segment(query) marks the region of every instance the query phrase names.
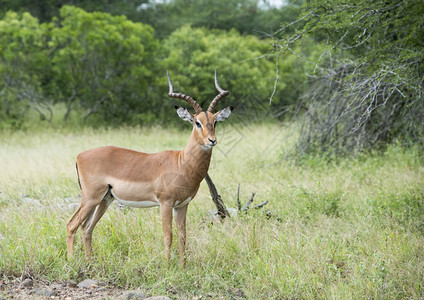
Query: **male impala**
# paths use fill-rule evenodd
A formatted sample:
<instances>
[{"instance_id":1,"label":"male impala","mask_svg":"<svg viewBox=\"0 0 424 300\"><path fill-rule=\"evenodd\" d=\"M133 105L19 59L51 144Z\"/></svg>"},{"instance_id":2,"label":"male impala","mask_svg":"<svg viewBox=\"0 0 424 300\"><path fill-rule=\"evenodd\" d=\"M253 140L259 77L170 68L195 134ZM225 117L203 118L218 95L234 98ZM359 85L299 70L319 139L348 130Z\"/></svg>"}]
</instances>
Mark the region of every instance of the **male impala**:
<instances>
[{"instance_id":1,"label":"male impala","mask_svg":"<svg viewBox=\"0 0 424 300\"><path fill-rule=\"evenodd\" d=\"M174 210L179 241L180 263L184 268L185 264L186 216L188 204L195 196L198 190L200 183L205 177L209 167L213 147L218 143L215 134L215 122L223 121L229 116L233 108L228 107L216 113L212 113L218 102L230 93L220 88L215 70L215 86L219 93L212 101L206 113L194 99L187 95L173 92L173 87L168 73L169 92L168 97L181 99L190 103L195 110L195 114L190 113L187 109L175 106L178 115L184 120L192 123L193 129L186 147L180 151L166 151L158 153L149 154L112 146L108 146L91 149L80 153L77 158L77 172L81 190L82 198L80 206L67 223L67 237L68 257L72 256L76 231L82 224L83 238L87 259L91 260L92 244L92 231L111 203L115 199L121 204L134 207L145 207L160 206L165 246L165 256L169 265L172 236L172 219Z\"/></svg>"}]
</instances>

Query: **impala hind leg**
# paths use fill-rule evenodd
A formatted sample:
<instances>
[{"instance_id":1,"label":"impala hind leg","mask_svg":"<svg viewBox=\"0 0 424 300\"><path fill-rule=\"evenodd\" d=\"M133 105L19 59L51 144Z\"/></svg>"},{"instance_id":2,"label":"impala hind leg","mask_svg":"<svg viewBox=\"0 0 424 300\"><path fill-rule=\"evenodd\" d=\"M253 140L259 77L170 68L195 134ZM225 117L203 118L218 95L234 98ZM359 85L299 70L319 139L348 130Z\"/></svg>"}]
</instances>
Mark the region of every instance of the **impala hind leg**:
<instances>
[{"instance_id":1,"label":"impala hind leg","mask_svg":"<svg viewBox=\"0 0 424 300\"><path fill-rule=\"evenodd\" d=\"M67 223L67 243L68 259L71 258L74 248L74 242L76 230L77 230L80 223L79 223L78 219L82 209L82 206L80 205L77 210L69 220Z\"/></svg>"},{"instance_id":2,"label":"impala hind leg","mask_svg":"<svg viewBox=\"0 0 424 300\"><path fill-rule=\"evenodd\" d=\"M92 234L93 230L97 223L102 217L111 203L112 203L114 199L109 192L108 192L103 199L100 204L95 207L95 208L88 217L83 223L82 225L83 239L87 261L91 261L92 247Z\"/></svg>"},{"instance_id":3,"label":"impala hind leg","mask_svg":"<svg viewBox=\"0 0 424 300\"><path fill-rule=\"evenodd\" d=\"M75 235L79 227L91 214L94 210L97 205L99 205L104 197L105 193L104 192L101 196L92 198L85 197L83 194L82 198L81 203L77 210L67 223L67 240L68 258L71 257L74 249L74 245Z\"/></svg>"},{"instance_id":4,"label":"impala hind leg","mask_svg":"<svg viewBox=\"0 0 424 300\"><path fill-rule=\"evenodd\" d=\"M180 263L183 268L185 268L186 262L185 252L186 238L186 216L188 205L182 206L184 207L174 209L175 216L175 220L177 228L178 239L179 245Z\"/></svg>"}]
</instances>

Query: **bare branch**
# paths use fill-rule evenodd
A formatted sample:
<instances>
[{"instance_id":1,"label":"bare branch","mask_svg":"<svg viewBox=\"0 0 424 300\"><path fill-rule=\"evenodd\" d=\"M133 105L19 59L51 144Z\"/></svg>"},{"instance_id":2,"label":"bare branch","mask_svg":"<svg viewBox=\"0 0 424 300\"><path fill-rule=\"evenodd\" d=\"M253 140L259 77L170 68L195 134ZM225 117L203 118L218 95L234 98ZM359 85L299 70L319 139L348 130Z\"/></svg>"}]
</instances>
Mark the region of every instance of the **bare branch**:
<instances>
[{"instance_id":1,"label":"bare branch","mask_svg":"<svg viewBox=\"0 0 424 300\"><path fill-rule=\"evenodd\" d=\"M224 203L221 197L218 193L214 184L208 173L207 172L205 179L208 185L211 196L214 203L217 208L218 214L218 216L222 219L227 218L225 217L230 217L230 215L226 208Z\"/></svg>"}]
</instances>

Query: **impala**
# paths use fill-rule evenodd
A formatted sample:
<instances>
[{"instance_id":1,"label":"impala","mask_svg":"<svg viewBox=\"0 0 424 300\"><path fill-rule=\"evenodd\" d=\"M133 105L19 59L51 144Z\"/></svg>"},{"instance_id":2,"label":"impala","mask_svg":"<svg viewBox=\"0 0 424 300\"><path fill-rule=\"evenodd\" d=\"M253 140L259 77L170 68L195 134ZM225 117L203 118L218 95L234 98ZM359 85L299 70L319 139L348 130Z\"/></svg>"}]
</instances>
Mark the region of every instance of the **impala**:
<instances>
[{"instance_id":1,"label":"impala","mask_svg":"<svg viewBox=\"0 0 424 300\"><path fill-rule=\"evenodd\" d=\"M164 237L165 251L165 256L169 266L170 250L172 242L172 221L174 212L178 236L180 259L181 266L185 267L186 217L188 204L196 196L200 183L205 177L209 167L213 147L218 143L215 134L215 126L217 122L225 120L230 114L233 108L227 107L216 113L212 112L220 100L230 93L219 86L215 70L215 86L219 93L212 101L205 113L198 103L191 97L185 94L174 93L172 83L168 72L169 91L168 96L186 101L194 108L195 114L190 113L186 108L175 106L176 112L183 120L191 122L193 127L189 140L185 148L180 151L166 151L158 153L150 154L113 146L107 146L91 149L78 154L76 166L78 178L82 196L81 203L77 210L67 223L67 240L68 258L72 256L76 231L81 225L87 261L91 259L92 247L92 233L95 226L107 209L110 204L115 200L124 205L139 208L159 206L160 210Z\"/></svg>"}]
</instances>

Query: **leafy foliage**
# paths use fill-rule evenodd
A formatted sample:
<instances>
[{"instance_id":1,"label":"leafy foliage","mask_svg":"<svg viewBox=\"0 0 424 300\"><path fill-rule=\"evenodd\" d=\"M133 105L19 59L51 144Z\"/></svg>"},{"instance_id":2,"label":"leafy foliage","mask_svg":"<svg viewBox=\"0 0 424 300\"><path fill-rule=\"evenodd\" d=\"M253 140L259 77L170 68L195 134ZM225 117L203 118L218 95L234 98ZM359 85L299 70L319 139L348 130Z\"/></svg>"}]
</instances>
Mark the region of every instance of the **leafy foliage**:
<instances>
[{"instance_id":1,"label":"leafy foliage","mask_svg":"<svg viewBox=\"0 0 424 300\"><path fill-rule=\"evenodd\" d=\"M261 40L255 36L242 35L235 29L228 31L194 27L187 25L176 30L160 43L154 36L154 31L150 26L130 21L125 17L99 12L88 12L72 6L62 6L59 17L53 17L51 22L39 24L29 13L8 13L3 22L2 53L4 58L0 63L3 76L14 76L14 89L23 91L22 86L31 87L32 99L25 94L18 102L7 95L19 95L10 85L0 93L5 119L15 118L21 122L27 115L28 110L20 107L36 109L42 118L52 120L54 107L60 106L64 114L64 120L68 120L74 111L93 124L138 124L164 122L174 119L174 111L164 104L167 89L166 70L170 71L177 89L191 94L202 103L210 101L216 93L213 83L214 69L217 69L222 86L232 92L233 104L242 103L251 108L258 104L266 105L273 88L275 65L269 58L258 60L270 51L269 40ZM291 58L285 62L284 73L290 72L295 60ZM281 90L289 86L279 86L275 92L279 94ZM294 81L300 77L290 76ZM6 24L16 24L17 28ZM274 103L279 103L277 96Z\"/></svg>"},{"instance_id":2,"label":"leafy foliage","mask_svg":"<svg viewBox=\"0 0 424 300\"><path fill-rule=\"evenodd\" d=\"M178 0L172 0L159 3L152 1L141 6L139 10L139 20L151 25L155 28L157 35L161 38L169 36L174 30L186 25L190 25L194 28L202 28L228 30L234 29L243 34L249 34L261 36L273 30L278 29L282 19L292 21L296 19L297 14L285 9L280 9L270 6L264 1L252 0L200 1Z\"/></svg>"},{"instance_id":3,"label":"leafy foliage","mask_svg":"<svg viewBox=\"0 0 424 300\"><path fill-rule=\"evenodd\" d=\"M158 43L153 36L153 30L150 26L132 22L121 16L115 17L105 13L87 13L81 9L65 5L61 10L61 18L49 23L51 39L49 46L53 54L52 62L54 75L52 79L52 92L62 101L67 104L67 116L71 110L73 103L77 100L80 107L87 111L86 116L98 113L106 119L114 119L120 121L124 121L132 111L135 116L150 106L146 96L147 90L155 72L154 54L158 47Z\"/></svg>"},{"instance_id":4,"label":"leafy foliage","mask_svg":"<svg viewBox=\"0 0 424 300\"><path fill-rule=\"evenodd\" d=\"M52 115L49 99L44 96L42 88L48 75L48 53L46 50L46 31L44 27L39 24L37 19L26 13L19 15L13 12L8 12L2 21L0 19L0 118L7 121L0 126L15 127L19 127L22 116L27 110L30 107L37 111L42 119L46 118L51 119Z\"/></svg>"},{"instance_id":5,"label":"leafy foliage","mask_svg":"<svg viewBox=\"0 0 424 300\"><path fill-rule=\"evenodd\" d=\"M216 96L217 92L214 86L214 68L217 69L221 87L230 91L235 102L242 102L248 106L248 98L254 96L258 99L265 100L271 91L273 76L273 63L269 60L256 60L257 57L262 56L270 50L269 45L252 36L242 36L235 30L227 32L219 30L208 30L204 28L193 28L189 26L185 26L175 32L164 41L163 50L164 50L162 64L167 69L172 70L172 77L175 87L194 96L204 108Z\"/></svg>"},{"instance_id":6,"label":"leafy foliage","mask_svg":"<svg viewBox=\"0 0 424 300\"><path fill-rule=\"evenodd\" d=\"M39 0L35 1L23 0L0 0L0 17L2 12L13 11L21 13L28 12L39 20L40 23L46 23L51 22L54 17L59 17L61 8L64 6L69 5L75 6L89 12L98 11L109 13L113 15L124 15L133 20L137 13L136 9L139 4L148 0L134 1L110 0L105 1L103 0L81 0L77 1L69 0Z\"/></svg>"},{"instance_id":7,"label":"leafy foliage","mask_svg":"<svg viewBox=\"0 0 424 300\"><path fill-rule=\"evenodd\" d=\"M424 4L419 1L375 1L371 4L365 0L353 3L340 0L325 1L316 0L308 2L304 9L304 13L296 22L287 26L293 33L284 36L279 42L282 50L289 50L305 36L311 36L318 42L327 46L315 64L315 77L311 82L311 87L301 103L306 109L305 120L299 146L300 152L325 152L348 153L386 144L399 139L406 143L423 143L423 134L422 125L424 120L423 85L424 42L421 38L424 34L422 15L424 11Z\"/></svg>"},{"instance_id":8,"label":"leafy foliage","mask_svg":"<svg viewBox=\"0 0 424 300\"><path fill-rule=\"evenodd\" d=\"M278 8L272 5L268 1L254 0L216 0L212 1L196 0L169 0L165 1L151 0L130 1L114 0L81 0L77 1L69 0L39 0L35 2L26 0L0 0L0 15L9 10L17 12L28 12L39 20L41 24L51 22L54 17L59 17L61 7L68 5L76 6L88 12L104 12L113 15L125 15L129 20L151 25L155 30L156 36L162 39L167 37L176 29L188 24L194 27L205 27L209 29L215 29L228 30L235 29L242 33L251 34L260 36L279 28L282 20L290 22L295 20L298 14L298 10L293 10L291 6ZM298 5L304 0L292 0L287 3Z\"/></svg>"}]
</instances>

